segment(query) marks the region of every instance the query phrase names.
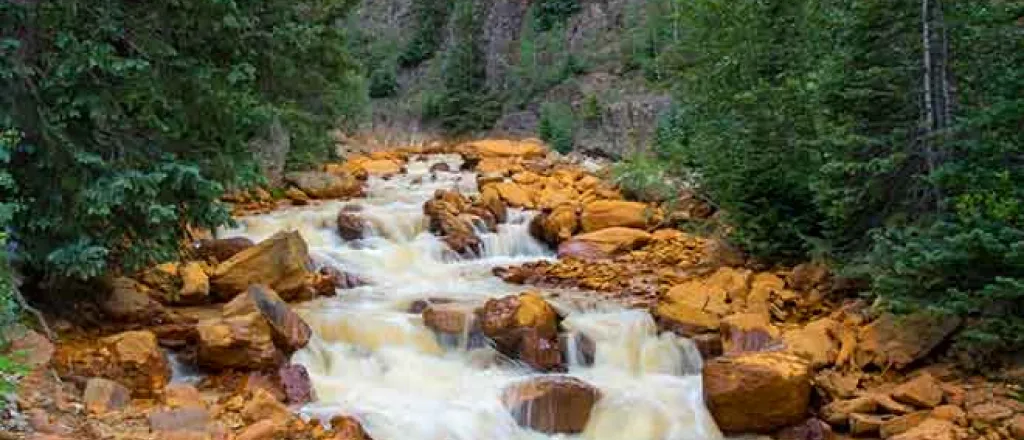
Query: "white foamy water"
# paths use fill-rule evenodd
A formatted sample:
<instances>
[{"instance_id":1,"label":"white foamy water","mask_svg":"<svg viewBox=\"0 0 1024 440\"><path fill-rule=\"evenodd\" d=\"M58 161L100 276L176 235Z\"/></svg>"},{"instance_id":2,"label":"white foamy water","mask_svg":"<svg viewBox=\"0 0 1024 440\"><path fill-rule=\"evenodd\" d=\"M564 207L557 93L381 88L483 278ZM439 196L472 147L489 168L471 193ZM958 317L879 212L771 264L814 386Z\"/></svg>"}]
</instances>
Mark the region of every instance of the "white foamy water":
<instances>
[{"instance_id":1,"label":"white foamy water","mask_svg":"<svg viewBox=\"0 0 1024 440\"><path fill-rule=\"evenodd\" d=\"M333 414L356 416L375 440L538 440L561 439L612 440L714 440L723 438L704 407L700 374L701 357L690 342L670 334L659 335L649 314L600 303L582 308L566 294L551 301L566 317L562 324L567 333L586 335L596 346L593 365L586 365L571 341L568 373L599 388L602 394L585 431L578 435L547 435L519 427L500 401L504 387L537 373L478 344L444 343L425 327L419 314L407 313L412 302L430 297L478 302L526 290L523 286L508 285L491 274L492 267L553 258L553 253L529 235L527 228L532 213L513 210L498 232L481 234L484 256L476 259L461 259L427 230L422 205L440 188L456 188L465 194L477 193L473 173L428 173L430 164L445 161L457 171L459 156L431 156L428 161L409 161L408 174L388 179L370 178L367 198L292 209L239 219L239 228L221 231L223 237L245 236L259 241L281 230L298 230L304 237L317 264L333 266L368 280L370 285L339 291L338 297L318 299L295 307L316 332L309 346L294 354L292 361L308 367L319 401L302 408L302 414L328 421ZM359 205L370 226L363 239L345 243L336 232L336 215L345 205Z\"/></svg>"}]
</instances>

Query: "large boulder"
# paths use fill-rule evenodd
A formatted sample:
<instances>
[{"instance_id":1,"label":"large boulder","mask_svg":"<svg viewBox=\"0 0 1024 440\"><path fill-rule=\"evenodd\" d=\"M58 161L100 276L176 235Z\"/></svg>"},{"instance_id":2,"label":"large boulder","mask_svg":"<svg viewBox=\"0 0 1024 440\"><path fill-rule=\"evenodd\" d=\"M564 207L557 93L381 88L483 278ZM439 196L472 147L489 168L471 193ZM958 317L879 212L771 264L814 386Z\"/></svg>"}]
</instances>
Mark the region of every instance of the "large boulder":
<instances>
[{"instance_id":1,"label":"large boulder","mask_svg":"<svg viewBox=\"0 0 1024 440\"><path fill-rule=\"evenodd\" d=\"M337 229L339 234L343 239L351 241L360 239L364 237L364 232L367 228L368 224L359 213L344 209L337 215Z\"/></svg>"},{"instance_id":2,"label":"large boulder","mask_svg":"<svg viewBox=\"0 0 1024 440\"><path fill-rule=\"evenodd\" d=\"M520 140L510 140L486 139L484 140L473 141L457 146L456 150L466 156L482 158L540 158L546 155L547 151L542 142L534 139Z\"/></svg>"},{"instance_id":3,"label":"large boulder","mask_svg":"<svg viewBox=\"0 0 1024 440\"><path fill-rule=\"evenodd\" d=\"M130 396L131 392L124 386L112 380L101 378L92 378L86 384L85 390L83 394L83 401L89 413L96 414L103 414L112 411L122 409L130 403Z\"/></svg>"},{"instance_id":4,"label":"large boulder","mask_svg":"<svg viewBox=\"0 0 1024 440\"><path fill-rule=\"evenodd\" d=\"M347 173L331 173L323 171L302 171L285 174L285 180L298 188L311 197L317 199L330 199L359 197L363 195L362 182Z\"/></svg>"},{"instance_id":5,"label":"large boulder","mask_svg":"<svg viewBox=\"0 0 1024 440\"><path fill-rule=\"evenodd\" d=\"M254 246L235 255L217 266L211 278L211 289L223 299L230 299L244 291L252 284L264 284L273 289L287 300L312 295L308 292L316 276L311 270L311 262L306 243L297 231L278 233Z\"/></svg>"},{"instance_id":6,"label":"large boulder","mask_svg":"<svg viewBox=\"0 0 1024 440\"><path fill-rule=\"evenodd\" d=\"M480 327L485 335L495 341L497 348L506 355L517 358L536 369L544 371L553 371L563 369L563 360L559 348L557 330L557 315L553 307L537 294L532 292L488 300L479 312Z\"/></svg>"},{"instance_id":7,"label":"large boulder","mask_svg":"<svg viewBox=\"0 0 1024 440\"><path fill-rule=\"evenodd\" d=\"M660 329L664 331L670 331L685 337L693 337L698 335L718 332L721 322L717 316L685 303L663 300L658 303L654 310L654 315Z\"/></svg>"},{"instance_id":8,"label":"large boulder","mask_svg":"<svg viewBox=\"0 0 1024 440\"><path fill-rule=\"evenodd\" d=\"M284 356L274 343L272 329L265 319L258 313L250 313L244 315L200 321L198 325L199 337L197 355L197 361L201 366L215 370L236 369L242 370L272 368L282 364Z\"/></svg>"},{"instance_id":9,"label":"large boulder","mask_svg":"<svg viewBox=\"0 0 1024 440\"><path fill-rule=\"evenodd\" d=\"M609 258L621 253L637 249L647 244L651 239L651 234L643 230L623 227L611 227L592 232L580 234L561 244L558 249L558 257L563 258L569 256L586 259L598 259Z\"/></svg>"},{"instance_id":10,"label":"large boulder","mask_svg":"<svg viewBox=\"0 0 1024 440\"><path fill-rule=\"evenodd\" d=\"M704 365L703 374L705 393L711 414L722 430L727 433L767 433L800 422L806 418L810 401L811 389L810 367L805 360L795 355L773 352L759 352L720 357L709 361Z\"/></svg>"},{"instance_id":11,"label":"large boulder","mask_svg":"<svg viewBox=\"0 0 1024 440\"><path fill-rule=\"evenodd\" d=\"M648 229L660 223L662 219L662 214L659 208L649 206L643 203L617 200L598 200L585 205L581 215L581 224L583 232L590 232L610 227L617 226L641 229Z\"/></svg>"},{"instance_id":12,"label":"large boulder","mask_svg":"<svg viewBox=\"0 0 1024 440\"><path fill-rule=\"evenodd\" d=\"M955 316L941 316L920 312L905 316L898 316L891 314L884 314L873 322L861 328L858 334L856 348L854 352L854 359L858 366L862 367L872 364L883 368L887 367L904 368L927 355L936 347L948 338L960 325L960 319Z\"/></svg>"},{"instance_id":13,"label":"large boulder","mask_svg":"<svg viewBox=\"0 0 1024 440\"><path fill-rule=\"evenodd\" d=\"M476 309L472 304L453 302L441 303L429 304L422 312L424 323L427 327L439 333L453 335L460 335L478 330L479 324L476 318Z\"/></svg>"},{"instance_id":14,"label":"large boulder","mask_svg":"<svg viewBox=\"0 0 1024 440\"><path fill-rule=\"evenodd\" d=\"M573 434L582 432L588 422L594 406L601 396L598 389L578 379L565 376L538 376L509 386L503 393L503 402L520 426L526 427L543 433L552 434L558 433Z\"/></svg>"},{"instance_id":15,"label":"large boulder","mask_svg":"<svg viewBox=\"0 0 1024 440\"><path fill-rule=\"evenodd\" d=\"M756 313L741 313L728 316L722 320L721 332L724 352L728 354L755 351L763 351L772 347L779 336L779 330L771 324L768 315Z\"/></svg>"},{"instance_id":16,"label":"large boulder","mask_svg":"<svg viewBox=\"0 0 1024 440\"><path fill-rule=\"evenodd\" d=\"M577 204L560 204L549 211L538 214L531 220L530 229L531 235L553 246L555 246L571 238L579 229L579 224L577 210Z\"/></svg>"},{"instance_id":17,"label":"large boulder","mask_svg":"<svg viewBox=\"0 0 1024 440\"><path fill-rule=\"evenodd\" d=\"M508 206L530 209L535 208L535 204L529 192L520 185L513 182L499 182L488 186L495 189Z\"/></svg>"},{"instance_id":18,"label":"large boulder","mask_svg":"<svg viewBox=\"0 0 1024 440\"><path fill-rule=\"evenodd\" d=\"M838 355L839 349L838 336L840 332L840 323L830 318L821 318L810 323L802 328L785 332L781 337L787 351L801 356L809 360L813 368L822 368L834 363Z\"/></svg>"},{"instance_id":19,"label":"large boulder","mask_svg":"<svg viewBox=\"0 0 1024 440\"><path fill-rule=\"evenodd\" d=\"M280 380L280 384L286 397L286 401L290 404L295 404L302 405L316 400L315 391L312 386L311 379L308 372L305 367L299 364L290 364L282 367L278 370L278 376Z\"/></svg>"},{"instance_id":20,"label":"large boulder","mask_svg":"<svg viewBox=\"0 0 1024 440\"><path fill-rule=\"evenodd\" d=\"M96 342L89 342L84 345L70 344L60 346L54 360L54 365L61 377L97 377L114 380L130 389L133 396L144 398L158 396L170 380L171 370L163 352L158 345L156 336L148 331L129 331L101 339Z\"/></svg>"},{"instance_id":21,"label":"large boulder","mask_svg":"<svg viewBox=\"0 0 1024 440\"><path fill-rule=\"evenodd\" d=\"M179 304L200 304L207 301L210 290L210 285L208 276L202 265L198 262L190 262L181 266L179 270L179 274L181 281L181 287L176 298Z\"/></svg>"},{"instance_id":22,"label":"large boulder","mask_svg":"<svg viewBox=\"0 0 1024 440\"><path fill-rule=\"evenodd\" d=\"M224 306L222 314L226 318L236 317L251 314L257 314L263 318L270 327L275 345L288 355L306 346L312 334L311 328L272 290L264 285L251 285L246 293L237 296Z\"/></svg>"},{"instance_id":23,"label":"large boulder","mask_svg":"<svg viewBox=\"0 0 1024 440\"><path fill-rule=\"evenodd\" d=\"M507 219L507 207L500 194L494 186L484 186L480 193L479 204L493 214L497 223L504 223Z\"/></svg>"},{"instance_id":24,"label":"large boulder","mask_svg":"<svg viewBox=\"0 0 1024 440\"><path fill-rule=\"evenodd\" d=\"M466 212L471 206L470 201L456 191L438 191L433 198L424 203L424 213L428 219L430 231L442 237L443 241L456 253L466 256L478 255L481 250L482 242L477 235L472 220L478 217Z\"/></svg>"}]
</instances>

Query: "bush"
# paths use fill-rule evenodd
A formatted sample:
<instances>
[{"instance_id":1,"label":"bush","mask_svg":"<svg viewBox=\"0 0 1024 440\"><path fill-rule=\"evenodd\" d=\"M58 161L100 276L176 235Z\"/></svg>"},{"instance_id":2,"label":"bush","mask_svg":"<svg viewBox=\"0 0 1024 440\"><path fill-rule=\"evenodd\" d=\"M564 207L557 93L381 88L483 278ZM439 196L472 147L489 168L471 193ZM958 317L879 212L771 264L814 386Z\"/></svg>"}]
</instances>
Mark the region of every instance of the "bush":
<instances>
[{"instance_id":1,"label":"bush","mask_svg":"<svg viewBox=\"0 0 1024 440\"><path fill-rule=\"evenodd\" d=\"M667 163L645 155L635 155L615 164L612 169L613 181L629 198L645 201L652 201L661 202L670 200L674 198L678 190L670 183L669 167Z\"/></svg>"},{"instance_id":2,"label":"bush","mask_svg":"<svg viewBox=\"0 0 1024 440\"><path fill-rule=\"evenodd\" d=\"M379 67L370 74L369 81L369 96L372 98L384 98L394 96L398 90L398 86L397 75L393 68L385 67Z\"/></svg>"},{"instance_id":3,"label":"bush","mask_svg":"<svg viewBox=\"0 0 1024 440\"><path fill-rule=\"evenodd\" d=\"M546 31L563 24L573 15L578 12L581 8L578 0L539 0L533 6L533 16L536 21L536 28L541 31Z\"/></svg>"},{"instance_id":4,"label":"bush","mask_svg":"<svg viewBox=\"0 0 1024 440\"><path fill-rule=\"evenodd\" d=\"M538 126L538 134L543 140L551 145L555 151L563 154L567 154L573 149L574 141L574 127L575 123L572 110L568 105L559 103L547 102L541 106L540 118Z\"/></svg>"},{"instance_id":5,"label":"bush","mask_svg":"<svg viewBox=\"0 0 1024 440\"><path fill-rule=\"evenodd\" d=\"M16 201L9 231L26 268L31 274L89 278L132 269L175 257L186 225L213 228L231 220L227 211L217 200L224 186L245 186L259 179L247 145L253 135L278 117L292 134L292 158L323 159L332 149L327 130L357 119L366 96L357 79L355 64L346 56L342 31L335 23L346 14L351 2L317 1L212 2L193 0L153 3L114 1L101 3L71 0L58 2L0 2L0 98L0 127L24 135L7 153L9 160L5 168L18 188L0 188L0 199Z\"/></svg>"}]
</instances>

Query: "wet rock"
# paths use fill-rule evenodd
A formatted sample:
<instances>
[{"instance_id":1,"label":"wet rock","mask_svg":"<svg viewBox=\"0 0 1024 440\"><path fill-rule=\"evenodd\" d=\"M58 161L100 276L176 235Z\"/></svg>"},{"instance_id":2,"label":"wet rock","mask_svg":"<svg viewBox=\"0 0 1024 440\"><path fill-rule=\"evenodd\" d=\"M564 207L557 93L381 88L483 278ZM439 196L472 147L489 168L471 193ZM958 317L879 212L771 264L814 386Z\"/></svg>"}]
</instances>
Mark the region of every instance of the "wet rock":
<instances>
[{"instance_id":1,"label":"wet rock","mask_svg":"<svg viewBox=\"0 0 1024 440\"><path fill-rule=\"evenodd\" d=\"M898 415L908 414L914 411L913 407L895 401L888 393L876 391L868 395L873 398L879 407L886 412Z\"/></svg>"},{"instance_id":2,"label":"wet rock","mask_svg":"<svg viewBox=\"0 0 1024 440\"><path fill-rule=\"evenodd\" d=\"M307 344L312 333L311 327L297 314L272 290L266 286L257 284L249 287L245 293L239 295L224 306L222 314L226 318L242 316L254 313L262 317L270 327L275 345L286 355L290 355Z\"/></svg>"},{"instance_id":3,"label":"wet rock","mask_svg":"<svg viewBox=\"0 0 1024 440\"><path fill-rule=\"evenodd\" d=\"M878 407L876 400L870 397L859 397L852 399L834 401L822 408L821 414L825 421L833 425L837 426L846 425L851 415L857 413L874 413Z\"/></svg>"},{"instance_id":4,"label":"wet rock","mask_svg":"<svg viewBox=\"0 0 1024 440\"><path fill-rule=\"evenodd\" d=\"M308 372L304 366L297 364L290 364L279 368L278 374L286 399L287 403L300 405L312 402L316 400L315 392L312 386L310 377Z\"/></svg>"},{"instance_id":5,"label":"wet rock","mask_svg":"<svg viewBox=\"0 0 1024 440\"><path fill-rule=\"evenodd\" d=\"M527 292L517 295L512 295L497 299L491 299L486 302L481 313L481 327L485 335L495 340L500 346L511 347L516 347L522 336L522 331L527 328L535 328L542 337L557 338L557 315L552 307L537 294L532 292Z\"/></svg>"},{"instance_id":6,"label":"wet rock","mask_svg":"<svg viewBox=\"0 0 1024 440\"><path fill-rule=\"evenodd\" d=\"M840 324L831 318L823 318L807 324L804 328L785 332L781 337L787 351L803 357L811 362L812 367L816 369L832 365L835 361L839 351L838 340L834 337L840 332Z\"/></svg>"},{"instance_id":7,"label":"wet rock","mask_svg":"<svg viewBox=\"0 0 1024 440\"><path fill-rule=\"evenodd\" d=\"M669 303L685 305L693 309L700 310L718 318L726 316L732 311L731 302L728 291L720 286L704 280L692 280L675 286L665 293L662 300Z\"/></svg>"},{"instance_id":8,"label":"wet rock","mask_svg":"<svg viewBox=\"0 0 1024 440\"><path fill-rule=\"evenodd\" d=\"M381 176L383 177L396 175L402 172L404 165L403 161L392 159L372 159L374 160L363 161L359 165L369 176Z\"/></svg>"},{"instance_id":9,"label":"wet rock","mask_svg":"<svg viewBox=\"0 0 1024 440\"><path fill-rule=\"evenodd\" d=\"M769 432L803 421L809 408L811 390L809 365L802 358L790 354L770 352L760 352L720 357L706 362L703 371L705 393L711 413L721 429L727 433Z\"/></svg>"},{"instance_id":10,"label":"wet rock","mask_svg":"<svg viewBox=\"0 0 1024 440\"><path fill-rule=\"evenodd\" d=\"M175 320L172 314L161 304L152 298L148 293L148 288L132 279L122 277L113 279L108 296L99 304L102 311L111 318L121 323L142 324L159 324L171 322Z\"/></svg>"},{"instance_id":11,"label":"wet rock","mask_svg":"<svg viewBox=\"0 0 1024 440\"><path fill-rule=\"evenodd\" d=\"M439 162L430 166L429 172L433 173L446 172L450 172L451 168L448 163L443 162Z\"/></svg>"},{"instance_id":12,"label":"wet rock","mask_svg":"<svg viewBox=\"0 0 1024 440\"><path fill-rule=\"evenodd\" d=\"M962 429L948 421L931 418L925 421L915 427L904 433L891 437L890 440L960 440L965 434Z\"/></svg>"},{"instance_id":13,"label":"wet rock","mask_svg":"<svg viewBox=\"0 0 1024 440\"><path fill-rule=\"evenodd\" d=\"M167 409L157 409L150 413L148 418L150 430L154 432L170 432L177 431L200 432L206 432L211 420L211 416L206 408L194 407L190 407Z\"/></svg>"},{"instance_id":14,"label":"wet rock","mask_svg":"<svg viewBox=\"0 0 1024 440\"><path fill-rule=\"evenodd\" d=\"M259 313L251 313L245 315L200 321L197 327L199 334L197 361L202 366L216 370L231 369L257 369L275 367L283 362L283 355L274 344L271 327Z\"/></svg>"},{"instance_id":15,"label":"wet rock","mask_svg":"<svg viewBox=\"0 0 1024 440\"><path fill-rule=\"evenodd\" d=\"M476 309L473 305L464 303L445 303L441 304L428 304L422 313L425 325L429 328L440 333L455 335L460 335L472 331L479 326L476 319Z\"/></svg>"},{"instance_id":16,"label":"wet rock","mask_svg":"<svg viewBox=\"0 0 1024 440\"><path fill-rule=\"evenodd\" d=\"M774 438L777 440L831 440L835 438L832 430L830 426L819 419L811 418L800 424L789 427L782 430L775 434Z\"/></svg>"},{"instance_id":17,"label":"wet rock","mask_svg":"<svg viewBox=\"0 0 1024 440\"><path fill-rule=\"evenodd\" d=\"M645 231L637 229L621 227L611 227L592 232L577 235L558 246L558 254L559 258L572 257L586 259L596 259L609 258L618 254L640 248L647 244L651 239L651 235Z\"/></svg>"},{"instance_id":18,"label":"wet rock","mask_svg":"<svg viewBox=\"0 0 1024 440\"><path fill-rule=\"evenodd\" d=\"M342 210L337 217L337 229L339 234L343 239L351 241L364 238L364 232L369 224L357 213Z\"/></svg>"},{"instance_id":19,"label":"wet rock","mask_svg":"<svg viewBox=\"0 0 1024 440\"><path fill-rule=\"evenodd\" d=\"M542 336L540 331L536 328L528 328L523 334L520 344L518 358L536 370L549 372L552 371L564 371L564 365L563 352L556 339L547 336Z\"/></svg>"},{"instance_id":20,"label":"wet rock","mask_svg":"<svg viewBox=\"0 0 1024 440\"><path fill-rule=\"evenodd\" d=\"M252 284L264 284L275 290L283 299L289 299L309 295L310 284L315 277L310 268L310 259L306 243L297 231L278 233L256 245L237 254L217 266L211 279L211 286L214 292L223 299L230 299L244 291Z\"/></svg>"},{"instance_id":21,"label":"wet rock","mask_svg":"<svg viewBox=\"0 0 1024 440\"><path fill-rule=\"evenodd\" d=\"M233 237L235 238L215 239L208 239L200 240L197 245L196 250L197 255L202 258L208 260L213 260L219 262L226 261L234 255L256 245L253 241L244 237Z\"/></svg>"},{"instance_id":22,"label":"wet rock","mask_svg":"<svg viewBox=\"0 0 1024 440\"><path fill-rule=\"evenodd\" d=\"M507 207L496 189L491 186L486 186L481 190L481 194L479 200L480 205L485 208L493 214L496 222L503 223L507 221Z\"/></svg>"},{"instance_id":23,"label":"wet rock","mask_svg":"<svg viewBox=\"0 0 1024 440\"><path fill-rule=\"evenodd\" d=\"M762 314L747 313L728 316L721 321L721 332L725 354L766 350L774 344L779 335L778 329L770 323L768 316Z\"/></svg>"},{"instance_id":24,"label":"wet rock","mask_svg":"<svg viewBox=\"0 0 1024 440\"><path fill-rule=\"evenodd\" d=\"M330 421L331 430L336 434L331 440L371 440L369 436L363 429L360 423L354 418L346 416L335 416Z\"/></svg>"},{"instance_id":25,"label":"wet rock","mask_svg":"<svg viewBox=\"0 0 1024 440\"><path fill-rule=\"evenodd\" d=\"M563 204L553 208L550 212L545 212L537 215L531 220L530 229L531 235L550 245L555 246L571 238L579 230L577 207L575 204Z\"/></svg>"},{"instance_id":26,"label":"wet rock","mask_svg":"<svg viewBox=\"0 0 1024 440\"><path fill-rule=\"evenodd\" d=\"M960 318L953 316L938 316L922 312L900 317L886 313L870 324L861 328L858 335L858 340L854 355L855 363L862 368L872 364L883 368L891 366L900 370L927 355L955 331L960 324Z\"/></svg>"},{"instance_id":27,"label":"wet rock","mask_svg":"<svg viewBox=\"0 0 1024 440\"><path fill-rule=\"evenodd\" d=\"M241 411L242 418L251 424L261 420L269 420L283 424L291 418L291 411L270 393L262 389L256 389Z\"/></svg>"},{"instance_id":28,"label":"wet rock","mask_svg":"<svg viewBox=\"0 0 1024 440\"><path fill-rule=\"evenodd\" d=\"M238 388L242 394L250 395L260 389L269 393L277 400L283 402L287 400L287 396L284 389L279 375L262 372L250 372L244 379L242 383Z\"/></svg>"},{"instance_id":29,"label":"wet rock","mask_svg":"<svg viewBox=\"0 0 1024 440\"><path fill-rule=\"evenodd\" d=\"M717 317L704 311L686 304L669 301L662 301L655 307L655 317L660 329L664 331L671 331L681 336L690 337L705 333L718 332L721 324Z\"/></svg>"},{"instance_id":30,"label":"wet rock","mask_svg":"<svg viewBox=\"0 0 1024 440\"><path fill-rule=\"evenodd\" d=\"M430 231L440 236L453 251L463 256L478 255L481 249L482 242L476 234L471 219L461 214L470 206L469 200L455 191L438 191L433 198L424 204L424 214L428 217Z\"/></svg>"},{"instance_id":31,"label":"wet rock","mask_svg":"<svg viewBox=\"0 0 1024 440\"><path fill-rule=\"evenodd\" d=\"M648 229L660 223L662 219L661 209L637 202L606 200L598 200L585 205L580 218L581 227L584 232L590 232L614 226L627 227L641 229Z\"/></svg>"},{"instance_id":32,"label":"wet rock","mask_svg":"<svg viewBox=\"0 0 1024 440\"><path fill-rule=\"evenodd\" d=\"M182 266L179 272L181 278L182 284L177 300L177 304L200 304L206 302L210 289L209 279L202 265L197 262L189 262Z\"/></svg>"},{"instance_id":33,"label":"wet rock","mask_svg":"<svg viewBox=\"0 0 1024 440\"><path fill-rule=\"evenodd\" d=\"M130 403L130 390L124 386L114 381L102 378L91 378L86 384L83 399L86 409L93 414L103 414L108 412L122 409Z\"/></svg>"},{"instance_id":34,"label":"wet rock","mask_svg":"<svg viewBox=\"0 0 1024 440\"><path fill-rule=\"evenodd\" d=\"M919 411L913 413L891 418L885 421L879 428L879 433L882 438L889 438L904 433L921 424L930 417L930 411Z\"/></svg>"},{"instance_id":35,"label":"wet rock","mask_svg":"<svg viewBox=\"0 0 1024 440\"><path fill-rule=\"evenodd\" d=\"M362 183L356 178L348 174L342 173L335 174L319 171L290 172L284 176L286 180L312 198L319 199L331 199L359 197L363 195Z\"/></svg>"},{"instance_id":36,"label":"wet rock","mask_svg":"<svg viewBox=\"0 0 1024 440\"><path fill-rule=\"evenodd\" d=\"M582 333L568 334L559 334L558 341L561 352L566 354L567 358L567 363L575 361L577 365L588 366L593 364L596 352L596 343L589 337Z\"/></svg>"},{"instance_id":37,"label":"wet rock","mask_svg":"<svg viewBox=\"0 0 1024 440\"><path fill-rule=\"evenodd\" d=\"M690 339L695 345L700 353L701 353L702 359L707 360L715 357L720 356L724 353L724 349L722 339L720 335L716 333L708 333L691 336Z\"/></svg>"},{"instance_id":38,"label":"wet rock","mask_svg":"<svg viewBox=\"0 0 1024 440\"><path fill-rule=\"evenodd\" d=\"M179 275L179 263L164 263L148 269L141 273L138 280L147 287L147 292L156 299L166 304L172 303L174 298L181 287L181 279Z\"/></svg>"},{"instance_id":39,"label":"wet rock","mask_svg":"<svg viewBox=\"0 0 1024 440\"><path fill-rule=\"evenodd\" d=\"M943 398L943 392L938 381L931 375L926 372L919 375L915 378L897 387L892 394L893 399L897 401L922 408L933 408L941 403Z\"/></svg>"},{"instance_id":40,"label":"wet rock","mask_svg":"<svg viewBox=\"0 0 1024 440\"><path fill-rule=\"evenodd\" d=\"M578 379L564 376L538 376L519 383L513 384L503 392L503 402L520 425L537 431L550 434L559 433L572 434L582 432L588 421L594 405L600 397L600 392L594 387Z\"/></svg>"},{"instance_id":41,"label":"wet rock","mask_svg":"<svg viewBox=\"0 0 1024 440\"><path fill-rule=\"evenodd\" d=\"M309 204L311 201L311 199L308 194L307 194L300 189L293 187L289 187L285 192L285 197L289 199L294 205L301 206Z\"/></svg>"}]
</instances>

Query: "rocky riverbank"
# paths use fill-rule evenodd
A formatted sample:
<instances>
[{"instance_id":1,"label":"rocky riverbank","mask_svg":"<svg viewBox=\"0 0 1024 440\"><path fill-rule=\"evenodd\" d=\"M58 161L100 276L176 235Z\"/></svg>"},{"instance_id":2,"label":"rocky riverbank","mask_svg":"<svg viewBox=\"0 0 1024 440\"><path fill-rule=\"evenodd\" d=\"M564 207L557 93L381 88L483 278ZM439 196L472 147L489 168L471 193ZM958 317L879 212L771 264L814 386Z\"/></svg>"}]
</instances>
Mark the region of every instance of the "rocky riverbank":
<instances>
[{"instance_id":1,"label":"rocky riverbank","mask_svg":"<svg viewBox=\"0 0 1024 440\"><path fill-rule=\"evenodd\" d=\"M441 239L444 259L469 262L488 251L487 235L508 226L513 212L534 211L529 233L556 251L558 258L494 267L493 274L522 288L520 293L502 294L477 302L438 293L406 305L402 312L414 317L442 341L455 339L493 349L485 364L508 364L541 374L505 387L500 400L517 424L542 433L584 433L605 394L599 386L563 373L601 357L601 341L574 331L562 301L596 301L630 308L675 341L690 340L702 356L703 397L717 426L727 434L758 434L786 440L847 438L915 440L1024 438L1024 408L1017 386L967 374L946 356L950 338L963 328L961 321L924 314L895 317L850 294L849 282L816 263L777 268L750 260L719 238L692 235L675 228L679 219L706 219L713 210L689 199L659 205L626 200L596 166L551 154L540 142L489 140L370 153L284 177L288 187L261 189L225 197L239 216L321 205L366 196L367 182L396 178L432 154L458 154L463 170L438 161L419 180L473 171L475 191L464 193L457 187L439 189L422 207L426 231ZM358 414L335 413L323 418L300 417L298 409L319 399L309 370L292 355L310 346L318 327L303 310L318 299L338 295L340 300L370 280L315 262L306 238L296 231L279 231L258 242L242 238L217 239L199 230L181 259L108 281L94 298L82 299L88 327L65 316L58 319L61 338L53 343L31 329L12 334L12 352L22 352L29 367L0 426L7 438L58 439L369 439ZM330 220L338 240L353 244L380 227L364 208L345 204ZM666 372L641 354L640 371ZM442 343L429 341L423 350L441 352ZM367 347L381 342L363 338Z\"/></svg>"}]
</instances>

